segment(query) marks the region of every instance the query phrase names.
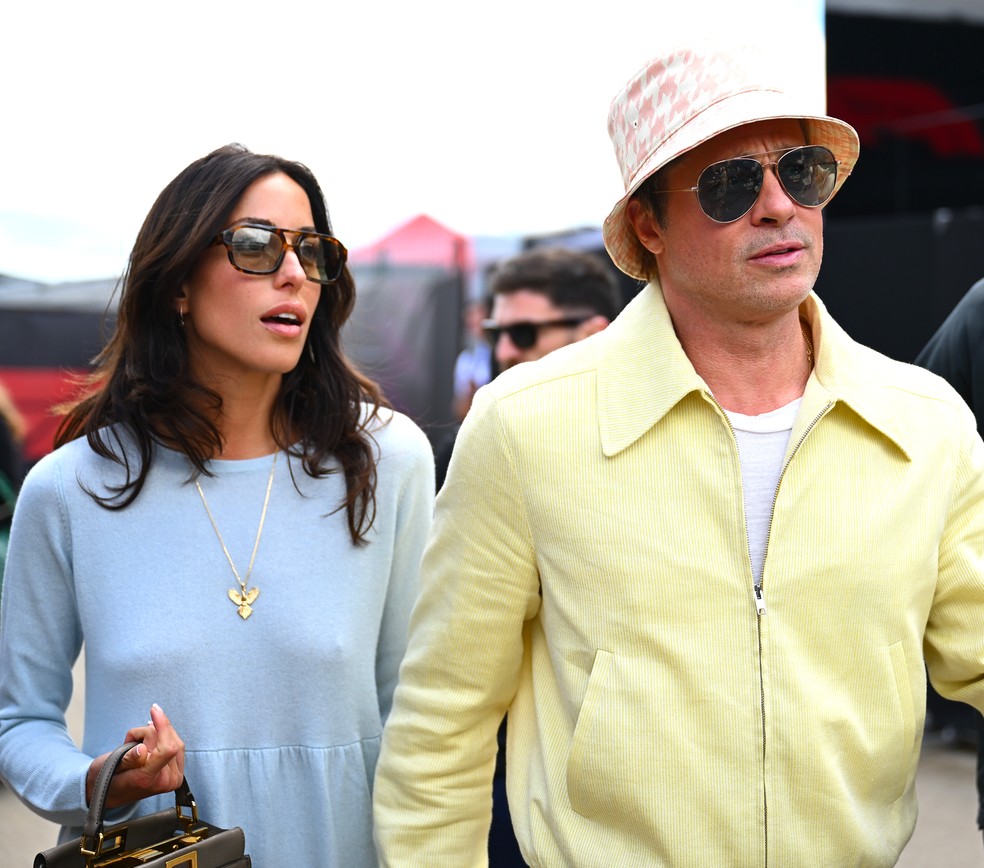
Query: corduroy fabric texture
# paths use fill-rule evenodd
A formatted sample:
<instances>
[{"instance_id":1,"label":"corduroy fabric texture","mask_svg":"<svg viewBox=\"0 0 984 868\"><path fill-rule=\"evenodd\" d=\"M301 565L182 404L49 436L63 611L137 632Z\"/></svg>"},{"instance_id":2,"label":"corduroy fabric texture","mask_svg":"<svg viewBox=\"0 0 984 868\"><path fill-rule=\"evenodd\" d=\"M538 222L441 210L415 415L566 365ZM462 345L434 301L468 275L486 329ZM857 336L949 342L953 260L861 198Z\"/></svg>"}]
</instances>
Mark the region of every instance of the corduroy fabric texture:
<instances>
[{"instance_id":1,"label":"corduroy fabric texture","mask_svg":"<svg viewBox=\"0 0 984 868\"><path fill-rule=\"evenodd\" d=\"M914 780L924 719L924 643L931 674L941 692L981 706L984 698L984 450L968 409L940 378L881 356L849 340L813 296L800 309L812 328L818 360L792 433L764 566L765 615L757 616L744 525L738 453L728 424L678 344L658 286L650 285L604 333L509 371L481 391L458 439L422 568L422 592L411 620L411 639L384 739L374 794L377 843L384 866L484 866L496 728L509 708L507 779L513 820L525 858L534 866L892 866L910 835L916 815Z\"/></svg>"}]
</instances>

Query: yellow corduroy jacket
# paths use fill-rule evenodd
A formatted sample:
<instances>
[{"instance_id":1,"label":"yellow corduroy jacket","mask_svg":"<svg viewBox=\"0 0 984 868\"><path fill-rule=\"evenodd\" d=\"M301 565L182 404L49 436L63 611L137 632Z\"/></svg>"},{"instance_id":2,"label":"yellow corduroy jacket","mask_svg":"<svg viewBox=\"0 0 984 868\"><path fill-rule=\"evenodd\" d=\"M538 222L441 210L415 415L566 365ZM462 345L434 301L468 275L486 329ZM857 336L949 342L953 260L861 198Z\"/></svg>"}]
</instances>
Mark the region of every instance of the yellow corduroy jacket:
<instances>
[{"instance_id":1,"label":"yellow corduroy jacket","mask_svg":"<svg viewBox=\"0 0 984 868\"><path fill-rule=\"evenodd\" d=\"M423 585L375 780L375 823L381 863L388 866L484 866L497 726L508 709L507 785L513 821L522 850L533 866L772 866L776 868L892 866L911 834L916 816L914 781L924 719L925 659L941 694L984 707L984 450L970 411L943 380L852 342L813 295L801 306L816 346L816 362L793 430L775 499L758 612L746 537L739 458L732 429L677 341L658 286L652 283L599 335L507 372L480 392L460 434L424 561Z\"/></svg>"}]
</instances>

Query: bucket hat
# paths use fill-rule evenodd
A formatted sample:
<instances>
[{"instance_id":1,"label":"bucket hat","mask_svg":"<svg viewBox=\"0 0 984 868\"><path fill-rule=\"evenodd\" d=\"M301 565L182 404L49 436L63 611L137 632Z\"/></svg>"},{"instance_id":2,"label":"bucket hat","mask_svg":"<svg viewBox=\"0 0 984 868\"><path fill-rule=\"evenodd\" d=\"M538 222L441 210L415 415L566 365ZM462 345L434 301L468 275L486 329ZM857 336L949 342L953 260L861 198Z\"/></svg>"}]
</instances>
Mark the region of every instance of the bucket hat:
<instances>
[{"instance_id":1,"label":"bucket hat","mask_svg":"<svg viewBox=\"0 0 984 868\"><path fill-rule=\"evenodd\" d=\"M711 43L699 43L685 46L651 60L631 78L610 105L608 128L626 192L603 222L603 236L609 255L622 272L644 280L651 255L642 247L627 216L628 201L646 179L673 160L726 130L757 121L777 119L798 119L805 125L808 143L828 146L839 163L832 199L853 169L859 154L859 139L853 127L842 121L812 111L812 100L788 88L788 66L781 64L766 65L755 61L756 49L747 48L739 52Z\"/></svg>"}]
</instances>

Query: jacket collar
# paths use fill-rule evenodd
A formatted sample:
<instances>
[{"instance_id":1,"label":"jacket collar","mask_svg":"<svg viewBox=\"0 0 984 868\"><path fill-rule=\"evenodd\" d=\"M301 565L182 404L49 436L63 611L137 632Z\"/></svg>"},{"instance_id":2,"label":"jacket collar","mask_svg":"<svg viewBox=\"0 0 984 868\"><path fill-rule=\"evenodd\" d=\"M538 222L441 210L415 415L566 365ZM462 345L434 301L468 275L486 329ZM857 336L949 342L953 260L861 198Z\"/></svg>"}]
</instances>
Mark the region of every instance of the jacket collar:
<instances>
[{"instance_id":1,"label":"jacket collar","mask_svg":"<svg viewBox=\"0 0 984 868\"><path fill-rule=\"evenodd\" d=\"M606 456L611 457L630 446L651 428L688 393L707 389L684 352L675 332L658 282L654 281L637 294L610 325L599 336L598 378L599 382L599 415L602 448Z\"/></svg>"},{"instance_id":2,"label":"jacket collar","mask_svg":"<svg viewBox=\"0 0 984 868\"><path fill-rule=\"evenodd\" d=\"M812 293L800 306L800 316L810 324L814 345L817 349L814 373L807 385L804 402L811 398L814 390L825 392L829 401L844 404L872 428L888 438L909 460L917 446L912 428L900 407L898 399L900 392L909 392L912 386L904 380L904 366L853 340L833 319L817 296Z\"/></svg>"},{"instance_id":3,"label":"jacket collar","mask_svg":"<svg viewBox=\"0 0 984 868\"><path fill-rule=\"evenodd\" d=\"M687 395L696 391L710 398L710 391L685 354L675 332L657 280L640 291L606 330L598 335L598 408L603 452L608 458L631 446ZM891 361L852 340L831 318L820 300L812 292L800 308L801 317L811 326L816 357L815 368L804 396L804 417L822 413L830 404L843 403L909 457L905 420L900 418L889 390L871 386L880 380L876 368L890 374Z\"/></svg>"}]
</instances>

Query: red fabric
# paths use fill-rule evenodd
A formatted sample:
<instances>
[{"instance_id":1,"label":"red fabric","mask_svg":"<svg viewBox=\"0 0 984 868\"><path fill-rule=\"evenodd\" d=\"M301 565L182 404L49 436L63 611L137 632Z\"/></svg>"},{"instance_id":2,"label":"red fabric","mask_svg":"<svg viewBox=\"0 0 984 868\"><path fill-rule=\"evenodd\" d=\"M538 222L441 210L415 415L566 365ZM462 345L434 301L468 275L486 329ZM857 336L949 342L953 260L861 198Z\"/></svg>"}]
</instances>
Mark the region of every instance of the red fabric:
<instances>
[{"instance_id":1,"label":"red fabric","mask_svg":"<svg viewBox=\"0 0 984 868\"><path fill-rule=\"evenodd\" d=\"M885 134L924 142L939 157L984 157L984 136L979 125L972 117L965 115L943 91L928 82L911 79L856 76L832 76L828 81L828 113L855 126L863 145L877 146Z\"/></svg>"},{"instance_id":2,"label":"red fabric","mask_svg":"<svg viewBox=\"0 0 984 868\"><path fill-rule=\"evenodd\" d=\"M23 449L27 461L32 464L52 450L55 435L60 419L53 413L53 408L77 394L79 378L88 374L84 369L73 370L40 368L4 368L0 369L0 378L27 423L27 432Z\"/></svg>"}]
</instances>

